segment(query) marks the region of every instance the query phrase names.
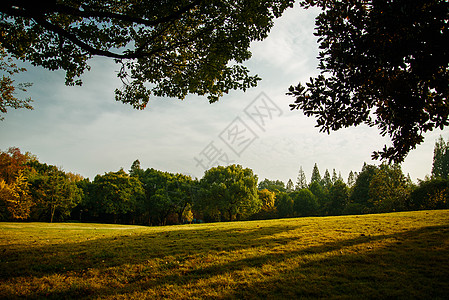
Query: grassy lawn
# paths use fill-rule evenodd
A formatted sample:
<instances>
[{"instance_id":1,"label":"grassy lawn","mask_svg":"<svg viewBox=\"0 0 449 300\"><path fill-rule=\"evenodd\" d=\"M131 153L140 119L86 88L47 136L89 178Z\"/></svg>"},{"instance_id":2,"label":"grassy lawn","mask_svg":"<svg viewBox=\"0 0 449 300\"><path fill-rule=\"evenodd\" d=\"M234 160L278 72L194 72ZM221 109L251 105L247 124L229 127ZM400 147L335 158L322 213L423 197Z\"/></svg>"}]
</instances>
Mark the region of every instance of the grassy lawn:
<instances>
[{"instance_id":1,"label":"grassy lawn","mask_svg":"<svg viewBox=\"0 0 449 300\"><path fill-rule=\"evenodd\" d=\"M447 299L449 292L449 210L441 210L357 216L327 217L156 227L69 223L0 223L0 299L26 298L31 299L97 299L112 298L117 299L168 298L172 299L227 298L247 299L260 298L354 298Z\"/></svg>"}]
</instances>

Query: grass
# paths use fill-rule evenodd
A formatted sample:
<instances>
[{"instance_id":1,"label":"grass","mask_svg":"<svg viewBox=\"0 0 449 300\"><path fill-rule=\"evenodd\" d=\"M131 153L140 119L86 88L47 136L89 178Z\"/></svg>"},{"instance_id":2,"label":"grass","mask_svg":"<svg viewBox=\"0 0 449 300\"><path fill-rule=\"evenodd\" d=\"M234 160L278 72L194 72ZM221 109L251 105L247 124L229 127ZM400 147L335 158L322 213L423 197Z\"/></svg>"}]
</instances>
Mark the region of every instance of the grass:
<instances>
[{"instance_id":1,"label":"grass","mask_svg":"<svg viewBox=\"0 0 449 300\"><path fill-rule=\"evenodd\" d=\"M449 210L441 210L357 216L327 217L155 227L70 223L0 223L0 299L142 299L146 298L193 299L212 298L216 299L299 298L377 299L382 298L409 299L446 299L449 294Z\"/></svg>"}]
</instances>

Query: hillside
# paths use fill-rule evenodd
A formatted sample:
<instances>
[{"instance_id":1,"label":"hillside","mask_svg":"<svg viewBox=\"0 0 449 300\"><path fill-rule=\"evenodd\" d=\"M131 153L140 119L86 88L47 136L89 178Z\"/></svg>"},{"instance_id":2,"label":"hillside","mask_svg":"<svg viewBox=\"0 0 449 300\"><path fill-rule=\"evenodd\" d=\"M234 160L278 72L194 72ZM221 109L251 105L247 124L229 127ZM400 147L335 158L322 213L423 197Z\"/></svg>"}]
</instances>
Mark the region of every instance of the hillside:
<instances>
[{"instance_id":1,"label":"hillside","mask_svg":"<svg viewBox=\"0 0 449 300\"><path fill-rule=\"evenodd\" d=\"M445 298L449 292L449 210L440 210L354 216L284 219L277 220L152 227L72 223L0 223L0 298L11 299L22 297L51 299L74 298L104 299L109 298L131 299L154 298L188 299L209 298L372 298Z\"/></svg>"}]
</instances>

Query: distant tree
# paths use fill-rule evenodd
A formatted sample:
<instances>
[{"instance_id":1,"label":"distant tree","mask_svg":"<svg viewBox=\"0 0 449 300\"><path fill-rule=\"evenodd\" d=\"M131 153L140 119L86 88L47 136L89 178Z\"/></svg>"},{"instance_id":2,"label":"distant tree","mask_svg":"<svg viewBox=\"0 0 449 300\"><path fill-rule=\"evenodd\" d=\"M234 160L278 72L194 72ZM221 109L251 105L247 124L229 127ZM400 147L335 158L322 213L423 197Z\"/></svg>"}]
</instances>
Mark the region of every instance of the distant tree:
<instances>
[{"instance_id":1,"label":"distant tree","mask_svg":"<svg viewBox=\"0 0 449 300\"><path fill-rule=\"evenodd\" d=\"M356 179L356 177L353 171L350 171L349 176L348 174L348 179L347 184L349 188L352 188L354 186Z\"/></svg>"},{"instance_id":2,"label":"distant tree","mask_svg":"<svg viewBox=\"0 0 449 300\"><path fill-rule=\"evenodd\" d=\"M442 137L441 135L435 144L434 151L432 170L432 177L437 178L442 178L444 179L449 178L449 141L447 144Z\"/></svg>"},{"instance_id":3,"label":"distant tree","mask_svg":"<svg viewBox=\"0 0 449 300\"><path fill-rule=\"evenodd\" d=\"M405 203L407 199L409 191L406 179L399 165L392 165L382 164L376 171L370 182L369 190L370 202L372 202L376 212L381 212L400 211L405 209Z\"/></svg>"},{"instance_id":4,"label":"distant tree","mask_svg":"<svg viewBox=\"0 0 449 300\"><path fill-rule=\"evenodd\" d=\"M35 160L28 163L31 169L28 174L31 194L36 204L33 208L32 215L39 220L46 220L52 222L54 221L56 217L60 220L70 216L71 211L82 200L82 193L75 182L71 181L67 175L62 170L55 166L42 163Z\"/></svg>"},{"instance_id":5,"label":"distant tree","mask_svg":"<svg viewBox=\"0 0 449 300\"><path fill-rule=\"evenodd\" d=\"M275 205L276 193L271 191L267 189L262 189L264 190L258 190L258 195L259 199L261 202L261 206L260 210L254 217L254 218L261 219L273 218L276 214L276 209Z\"/></svg>"},{"instance_id":6,"label":"distant tree","mask_svg":"<svg viewBox=\"0 0 449 300\"><path fill-rule=\"evenodd\" d=\"M440 178L434 178L427 181L421 181L418 186L411 192L410 196L407 201L407 208L412 210L431 209L445 209L449 208L449 180Z\"/></svg>"},{"instance_id":7,"label":"distant tree","mask_svg":"<svg viewBox=\"0 0 449 300\"><path fill-rule=\"evenodd\" d=\"M332 184L334 184L338 179L337 174L335 169L333 169L332 176Z\"/></svg>"},{"instance_id":8,"label":"distant tree","mask_svg":"<svg viewBox=\"0 0 449 300\"><path fill-rule=\"evenodd\" d=\"M363 211L368 212L373 209L373 204L370 200L370 183L376 172L377 166L364 164L361 172L357 177L355 184L352 189L350 197L350 203L357 203L363 206Z\"/></svg>"},{"instance_id":9,"label":"distant tree","mask_svg":"<svg viewBox=\"0 0 449 300\"><path fill-rule=\"evenodd\" d=\"M295 215L294 208L294 204L293 200L290 195L292 194L290 193L281 193L277 195L276 196L275 203L277 214L279 218L291 217Z\"/></svg>"},{"instance_id":10,"label":"distant tree","mask_svg":"<svg viewBox=\"0 0 449 300\"><path fill-rule=\"evenodd\" d=\"M319 67L322 74L310 79L309 83L290 87L289 94L296 98L295 103L291 105L291 109L300 109L308 116L315 116L321 131L327 132L364 123L370 126L377 126L382 135L389 135L393 145L373 153L373 157L399 163L403 161L409 151L413 149L424 140L423 134L436 128L443 128L449 124L449 105L447 101L449 94L449 50L446 46L449 35L448 19L449 5L448 0L425 0L367 1L363 0L347 1L305 0L300 3L305 7L319 7L323 10L316 19L316 33L320 42Z\"/></svg>"},{"instance_id":11,"label":"distant tree","mask_svg":"<svg viewBox=\"0 0 449 300\"><path fill-rule=\"evenodd\" d=\"M254 175L252 170L248 168L244 168L239 165L231 165L226 167L220 166L212 168L206 171L203 177L200 181L200 185L202 189L201 205L202 209L208 211L216 209L224 220L232 221L236 219L243 219L248 217L260 210L261 204L257 194L257 175Z\"/></svg>"},{"instance_id":12,"label":"distant tree","mask_svg":"<svg viewBox=\"0 0 449 300\"><path fill-rule=\"evenodd\" d=\"M122 169L116 172L109 172L102 175L97 175L93 182L95 194L94 196L99 205L96 209L98 209L100 214L112 216L114 224L121 218L125 217L126 214L135 212L144 200L144 191L141 183L137 178L129 176Z\"/></svg>"},{"instance_id":13,"label":"distant tree","mask_svg":"<svg viewBox=\"0 0 449 300\"><path fill-rule=\"evenodd\" d=\"M320 182L316 181L315 181L310 184L308 189L314 194L318 202L319 206L319 214L322 215L326 214L326 213L325 209L328 201L328 189L323 188L323 187Z\"/></svg>"},{"instance_id":14,"label":"distant tree","mask_svg":"<svg viewBox=\"0 0 449 300\"><path fill-rule=\"evenodd\" d=\"M33 109L31 102L32 102L31 98L24 99L20 99L16 97L17 91L27 92L27 88L31 86L31 83L21 83L15 84L15 81L11 78L16 74L27 70L24 68L20 68L16 65L11 57L8 56L0 41L0 71L3 75L0 79L0 121L5 119L1 114L6 114L9 108L18 109L20 108Z\"/></svg>"},{"instance_id":15,"label":"distant tree","mask_svg":"<svg viewBox=\"0 0 449 300\"><path fill-rule=\"evenodd\" d=\"M259 190L268 189L269 191L276 192L285 192L286 188L285 187L285 183L280 180L273 180L265 179L259 183L258 188Z\"/></svg>"},{"instance_id":16,"label":"distant tree","mask_svg":"<svg viewBox=\"0 0 449 300\"><path fill-rule=\"evenodd\" d=\"M294 185L292 180L290 179L289 179L286 186L286 192L292 192L294 189Z\"/></svg>"},{"instance_id":17,"label":"distant tree","mask_svg":"<svg viewBox=\"0 0 449 300\"><path fill-rule=\"evenodd\" d=\"M139 160L135 160L131 166L129 171L129 175L134 177L138 177L143 175L144 170L141 167L140 162Z\"/></svg>"},{"instance_id":18,"label":"distant tree","mask_svg":"<svg viewBox=\"0 0 449 300\"><path fill-rule=\"evenodd\" d=\"M327 168L323 177L322 182L323 187L328 188L330 188L331 187L333 182L330 176L330 174L328 170Z\"/></svg>"},{"instance_id":19,"label":"distant tree","mask_svg":"<svg viewBox=\"0 0 449 300\"><path fill-rule=\"evenodd\" d=\"M298 191L302 189L307 188L307 181L305 173L302 168L302 166L300 166L300 167L297 178L296 185L295 189Z\"/></svg>"},{"instance_id":20,"label":"distant tree","mask_svg":"<svg viewBox=\"0 0 449 300\"><path fill-rule=\"evenodd\" d=\"M337 180L332 186L329 191L329 200L327 204L327 208L328 214L333 215L341 215L346 207L349 201L349 190L345 183L341 180Z\"/></svg>"},{"instance_id":21,"label":"distant tree","mask_svg":"<svg viewBox=\"0 0 449 300\"><path fill-rule=\"evenodd\" d=\"M8 184L4 180L0 178L0 220L4 221L10 219L26 219L30 216L30 212L31 208L34 204L30 195L28 185L27 179L24 175L22 170L20 170L17 175L14 182Z\"/></svg>"},{"instance_id":22,"label":"distant tree","mask_svg":"<svg viewBox=\"0 0 449 300\"><path fill-rule=\"evenodd\" d=\"M317 165L315 162L312 172L311 180L310 184L315 183L313 182L317 182L320 183L321 181L321 176Z\"/></svg>"},{"instance_id":23,"label":"distant tree","mask_svg":"<svg viewBox=\"0 0 449 300\"><path fill-rule=\"evenodd\" d=\"M294 202L294 209L296 213L297 216L311 216L316 214L318 210L319 205L316 197L310 190L306 188L299 191L296 191L291 194L291 196Z\"/></svg>"},{"instance_id":24,"label":"distant tree","mask_svg":"<svg viewBox=\"0 0 449 300\"><path fill-rule=\"evenodd\" d=\"M63 69L66 73L66 85L81 85L80 77L85 70L89 70L88 60L95 56L107 57L121 65L117 74L123 84L122 88L116 90L116 99L140 109L145 107L151 95L185 98L187 94L207 95L210 102L217 101L219 97L233 89L245 90L256 85L259 77L250 75L243 62L251 57L249 49L251 42L266 38L276 18L281 16L285 9L293 5L293 0L247 1L203 1L199 0L185 1L178 0L158 1L149 0L133 1L128 0L118 1L107 0L101 1L42 1L37 4L32 1L8 1L0 6L1 25L0 30L0 44L13 56L50 70Z\"/></svg>"},{"instance_id":25,"label":"distant tree","mask_svg":"<svg viewBox=\"0 0 449 300\"><path fill-rule=\"evenodd\" d=\"M19 148L11 147L6 152L0 151L0 220L19 219L27 219L30 214L30 209L34 204L29 193L29 188L28 179L26 175L27 165L25 164L33 158L30 153L22 154Z\"/></svg>"}]
</instances>

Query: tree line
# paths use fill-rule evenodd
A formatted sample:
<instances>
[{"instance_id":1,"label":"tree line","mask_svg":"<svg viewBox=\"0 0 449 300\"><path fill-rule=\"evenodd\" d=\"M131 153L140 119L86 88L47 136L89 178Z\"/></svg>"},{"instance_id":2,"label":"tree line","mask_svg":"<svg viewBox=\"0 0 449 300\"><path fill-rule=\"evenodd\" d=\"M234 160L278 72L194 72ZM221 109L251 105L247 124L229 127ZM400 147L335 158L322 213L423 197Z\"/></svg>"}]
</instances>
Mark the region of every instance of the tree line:
<instances>
[{"instance_id":1,"label":"tree line","mask_svg":"<svg viewBox=\"0 0 449 300\"><path fill-rule=\"evenodd\" d=\"M359 173L350 171L347 181L334 169L331 174L327 169L322 177L315 163L309 182L301 166L295 183L290 179L286 184L282 181L265 179L258 183L258 177L251 169L236 165L214 167L206 171L200 180L183 174L160 171L152 168L142 169L138 159L133 163L128 172L121 170L96 176L92 181L81 176L41 162L31 153L23 153L16 147L0 153L0 221L11 221L18 220L51 222L73 220L85 222L95 222L153 225L179 224L197 222L210 222L295 217L379 213L396 211L449 208L449 144L440 137L435 144L432 174L415 184L405 175L398 164L364 165Z\"/></svg>"}]
</instances>

